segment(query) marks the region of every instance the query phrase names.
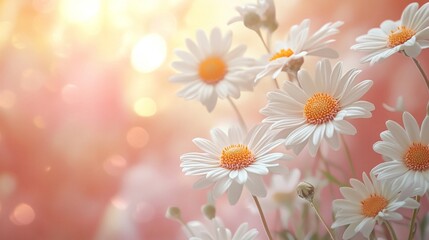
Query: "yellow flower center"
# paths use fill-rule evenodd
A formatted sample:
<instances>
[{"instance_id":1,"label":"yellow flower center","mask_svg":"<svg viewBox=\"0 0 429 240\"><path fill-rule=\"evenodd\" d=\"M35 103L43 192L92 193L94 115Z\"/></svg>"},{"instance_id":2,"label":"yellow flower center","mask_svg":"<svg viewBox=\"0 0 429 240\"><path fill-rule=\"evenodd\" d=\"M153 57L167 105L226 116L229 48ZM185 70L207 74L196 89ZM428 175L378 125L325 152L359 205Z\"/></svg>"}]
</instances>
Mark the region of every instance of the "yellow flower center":
<instances>
[{"instance_id":1,"label":"yellow flower center","mask_svg":"<svg viewBox=\"0 0 429 240\"><path fill-rule=\"evenodd\" d=\"M304 107L304 115L308 123L313 124L322 124L329 121L333 120L340 109L339 102L334 98L328 94L324 93L316 93L308 99Z\"/></svg>"},{"instance_id":2,"label":"yellow flower center","mask_svg":"<svg viewBox=\"0 0 429 240\"><path fill-rule=\"evenodd\" d=\"M392 30L388 37L388 41L387 46L390 48L403 44L415 35L415 31L404 26L401 26L395 31Z\"/></svg>"},{"instance_id":3,"label":"yellow flower center","mask_svg":"<svg viewBox=\"0 0 429 240\"><path fill-rule=\"evenodd\" d=\"M282 49L278 52L273 55L270 59L270 61L276 60L276 59L284 57L289 57L295 53L289 48L287 50L283 49Z\"/></svg>"},{"instance_id":4,"label":"yellow flower center","mask_svg":"<svg viewBox=\"0 0 429 240\"><path fill-rule=\"evenodd\" d=\"M428 145L424 145L420 143L413 143L408 149L405 154L404 159L405 164L408 169L421 172L429 170L429 147Z\"/></svg>"},{"instance_id":5,"label":"yellow flower center","mask_svg":"<svg viewBox=\"0 0 429 240\"><path fill-rule=\"evenodd\" d=\"M247 167L256 161L252 153L248 148L247 146L240 144L233 144L224 148L223 148L220 159L220 166L226 169L231 170L239 170Z\"/></svg>"},{"instance_id":6,"label":"yellow flower center","mask_svg":"<svg viewBox=\"0 0 429 240\"><path fill-rule=\"evenodd\" d=\"M383 210L388 204L388 203L387 199L382 196L377 195L373 194L375 195L371 195L366 199L361 201L361 213L366 217L373 217L377 216L379 212Z\"/></svg>"},{"instance_id":7,"label":"yellow flower center","mask_svg":"<svg viewBox=\"0 0 429 240\"><path fill-rule=\"evenodd\" d=\"M222 58L216 56L212 56L205 59L200 63L198 71L200 78L206 83L211 84L215 84L221 80L225 78L224 77L227 72L227 65Z\"/></svg>"}]
</instances>

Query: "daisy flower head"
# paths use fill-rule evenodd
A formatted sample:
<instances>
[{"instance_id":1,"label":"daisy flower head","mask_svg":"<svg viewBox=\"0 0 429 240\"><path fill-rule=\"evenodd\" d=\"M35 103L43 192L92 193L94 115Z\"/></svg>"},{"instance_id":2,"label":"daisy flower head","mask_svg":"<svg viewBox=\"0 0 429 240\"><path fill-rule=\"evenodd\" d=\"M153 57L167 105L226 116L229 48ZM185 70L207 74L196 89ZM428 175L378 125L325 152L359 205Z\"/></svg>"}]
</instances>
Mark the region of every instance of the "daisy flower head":
<instances>
[{"instance_id":1,"label":"daisy flower head","mask_svg":"<svg viewBox=\"0 0 429 240\"><path fill-rule=\"evenodd\" d=\"M304 61L303 57L308 55L329 58L334 58L338 57L338 53L327 46L336 40L328 38L338 33L339 32L338 28L344 23L340 21L332 23L331 22L327 23L310 36L310 19L305 19L298 25L294 25L291 27L286 39L284 42L280 42L276 45L274 54L267 58L265 67L256 77L256 82L268 75L272 75L272 79L277 77L281 71L291 71L294 73L298 71Z\"/></svg>"},{"instance_id":2,"label":"daisy flower head","mask_svg":"<svg viewBox=\"0 0 429 240\"><path fill-rule=\"evenodd\" d=\"M226 133L217 128L212 129L211 134L211 140L201 138L197 138L193 140L197 147L204 151L203 153L188 153L181 156L181 163L182 171L187 175L196 175L201 177L193 186L199 188L207 187L213 185L211 196L215 199L227 191L228 199L232 205L237 202L242 192L244 186L249 190L251 194L258 197L262 197L266 196L266 190L263 182L262 177L270 172L278 172L283 170L278 161L282 159L290 159L290 156L280 153L270 153L273 149L281 144L283 140L273 140L276 134L269 129L269 125L265 124L260 124L251 129L246 135L239 127L232 127Z\"/></svg>"},{"instance_id":3,"label":"daisy flower head","mask_svg":"<svg viewBox=\"0 0 429 240\"><path fill-rule=\"evenodd\" d=\"M415 2L408 5L404 10L402 14L401 19L397 21L387 20L381 23L380 28L376 28L370 29L366 35L359 36L356 40L358 42L350 48L353 50L364 51L369 52L369 54L360 60L364 63L369 62L371 65L389 57L395 53L400 52L404 52L407 56L415 58L420 54L421 50L429 47L429 3L424 4L419 9L419 4Z\"/></svg>"},{"instance_id":4,"label":"daisy flower head","mask_svg":"<svg viewBox=\"0 0 429 240\"><path fill-rule=\"evenodd\" d=\"M391 120L386 122L387 130L379 134L382 140L373 144L374 151L384 156L385 161L373 168L373 171L381 181L392 181L399 190L403 190L409 188L413 188L418 189L417 195L424 195L429 189L429 116L425 117L420 128L415 118L409 112L403 112L403 118L404 128L397 123Z\"/></svg>"},{"instance_id":5,"label":"daisy flower head","mask_svg":"<svg viewBox=\"0 0 429 240\"><path fill-rule=\"evenodd\" d=\"M260 31L260 28L263 27L267 29L271 32L273 32L277 29L278 25L275 14L275 6L273 0L257 0L257 4L244 4L246 5L235 7L240 16L233 17L228 23L229 24L241 21L246 27L255 31Z\"/></svg>"},{"instance_id":6,"label":"daisy flower head","mask_svg":"<svg viewBox=\"0 0 429 240\"><path fill-rule=\"evenodd\" d=\"M342 71L342 63L338 62L332 70L331 65L327 59L323 59L317 63L315 78L311 78L306 70L300 70L298 73L298 82L301 87L291 82L286 81L281 89L267 93L268 103L260 112L267 117L262 121L272 124L271 129L280 131L279 137L285 138L285 144L287 148L292 148L297 155L308 143L308 148L311 155L315 156L323 139L335 150L339 149L340 145L339 134L355 135L357 129L346 120L350 118L368 118L372 116L371 111L374 110L374 105L366 101L359 100L369 89L372 85L372 80L366 80L356 83L355 79L361 70L352 69L343 74Z\"/></svg>"},{"instance_id":7,"label":"daisy flower head","mask_svg":"<svg viewBox=\"0 0 429 240\"><path fill-rule=\"evenodd\" d=\"M243 223L239 226L234 234L232 234L231 230L225 227L221 219L215 216L210 222L210 226L205 226L202 222L198 221L192 221L187 223L188 228L183 227L183 230L186 234L189 240L252 240L256 238L258 234L258 232L255 228L249 229L248 223Z\"/></svg>"},{"instance_id":8,"label":"daisy flower head","mask_svg":"<svg viewBox=\"0 0 429 240\"><path fill-rule=\"evenodd\" d=\"M383 221L400 220L404 217L396 211L400 208L405 208L414 209L419 207L419 203L415 200L411 198L406 194L398 192L394 186L390 183L380 183L377 179L371 172L369 178L366 173L362 173L363 182L356 179L351 179L350 182L351 187L340 187L341 194L344 196L344 199L338 199L333 201L333 209L335 213L335 221L331 227L335 228L346 225L348 226L343 234L343 239L349 239L353 237L359 232L368 239L370 234L373 230L377 222Z\"/></svg>"},{"instance_id":9,"label":"daisy flower head","mask_svg":"<svg viewBox=\"0 0 429 240\"><path fill-rule=\"evenodd\" d=\"M218 98L224 99L229 97L240 98L240 91L244 90L253 91L253 78L244 70L253 64L253 60L243 57L246 48L243 44L231 49L232 35L230 31L223 37L219 28L214 28L208 37L202 30L198 30L196 34L196 42L189 39L186 40L186 44L189 51L176 50L176 54L181 60L172 63L172 67L181 72L170 78L170 82L183 83L187 85L181 90L177 95L188 100L194 99L200 101L207 109L210 113L214 109Z\"/></svg>"}]
</instances>

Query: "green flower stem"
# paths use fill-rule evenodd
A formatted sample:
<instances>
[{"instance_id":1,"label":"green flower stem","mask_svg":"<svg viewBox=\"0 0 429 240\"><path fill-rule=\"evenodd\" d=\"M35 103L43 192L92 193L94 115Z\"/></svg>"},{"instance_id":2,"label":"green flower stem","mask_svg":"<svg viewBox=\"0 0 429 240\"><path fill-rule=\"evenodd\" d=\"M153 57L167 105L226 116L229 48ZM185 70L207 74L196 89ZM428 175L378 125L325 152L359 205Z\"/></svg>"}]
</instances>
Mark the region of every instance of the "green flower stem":
<instances>
[{"instance_id":1,"label":"green flower stem","mask_svg":"<svg viewBox=\"0 0 429 240\"><path fill-rule=\"evenodd\" d=\"M255 31L259 37L263 44L268 54L272 53L271 52L270 49L269 44L271 37L271 33L267 34L268 43L266 42L262 36L261 32L259 31L261 30L256 30L258 31ZM273 78L273 81L277 89L280 89L279 85L276 78Z\"/></svg>"},{"instance_id":2,"label":"green flower stem","mask_svg":"<svg viewBox=\"0 0 429 240\"><path fill-rule=\"evenodd\" d=\"M414 235L416 231L416 220L417 214L420 208L421 207L414 209L413 212L409 229L410 229L409 231L408 240L412 240L414 239ZM417 202L420 202L421 198L420 196L416 196L415 198Z\"/></svg>"},{"instance_id":3,"label":"green flower stem","mask_svg":"<svg viewBox=\"0 0 429 240\"><path fill-rule=\"evenodd\" d=\"M273 78L274 83L277 89L280 89L280 87L278 83L276 78Z\"/></svg>"},{"instance_id":4,"label":"green flower stem","mask_svg":"<svg viewBox=\"0 0 429 240\"><path fill-rule=\"evenodd\" d=\"M269 239L269 240L273 240L272 236L269 229L263 212L261 206L257 197L253 195L252 196L253 198L257 207L262 222L267 235Z\"/></svg>"},{"instance_id":5,"label":"green flower stem","mask_svg":"<svg viewBox=\"0 0 429 240\"><path fill-rule=\"evenodd\" d=\"M390 235L392 240L397 240L397 237L393 228L389 222L385 220L385 221L382 222L385 224L385 225Z\"/></svg>"},{"instance_id":6,"label":"green flower stem","mask_svg":"<svg viewBox=\"0 0 429 240\"><path fill-rule=\"evenodd\" d=\"M348 146L345 140L344 139L343 135L341 135L341 141L342 141L346 156L350 167L352 172L352 175L355 179L357 176L356 171L354 166L351 154Z\"/></svg>"},{"instance_id":7,"label":"green flower stem","mask_svg":"<svg viewBox=\"0 0 429 240\"><path fill-rule=\"evenodd\" d=\"M423 77L429 91L429 80L425 72L416 58L412 58L413 61L419 70L422 76Z\"/></svg>"},{"instance_id":8,"label":"green flower stem","mask_svg":"<svg viewBox=\"0 0 429 240\"><path fill-rule=\"evenodd\" d=\"M255 31L259 37L263 44L268 54L269 52L270 54L270 49L266 42L263 38L261 33L258 29L258 31Z\"/></svg>"},{"instance_id":9,"label":"green flower stem","mask_svg":"<svg viewBox=\"0 0 429 240\"><path fill-rule=\"evenodd\" d=\"M370 234L369 237L370 240L376 240L377 239L375 233L374 229Z\"/></svg>"},{"instance_id":10,"label":"green flower stem","mask_svg":"<svg viewBox=\"0 0 429 240\"><path fill-rule=\"evenodd\" d=\"M181 219L178 219L179 223L181 224L188 230L192 237L196 237L196 236L191 229L183 220L184 219L179 218Z\"/></svg>"},{"instance_id":11,"label":"green flower stem","mask_svg":"<svg viewBox=\"0 0 429 240\"><path fill-rule=\"evenodd\" d=\"M319 219L322 223L325 228L330 236L331 239L334 240L336 239L334 238L332 233L329 227L328 227L323 219L319 213L313 202L314 201L309 201L311 206L314 210Z\"/></svg>"},{"instance_id":12,"label":"green flower stem","mask_svg":"<svg viewBox=\"0 0 429 240\"><path fill-rule=\"evenodd\" d=\"M241 126L243 130L247 131L247 127L242 116L237 107L234 103L230 97L227 98L234 110L238 118L240 126Z\"/></svg>"}]
</instances>

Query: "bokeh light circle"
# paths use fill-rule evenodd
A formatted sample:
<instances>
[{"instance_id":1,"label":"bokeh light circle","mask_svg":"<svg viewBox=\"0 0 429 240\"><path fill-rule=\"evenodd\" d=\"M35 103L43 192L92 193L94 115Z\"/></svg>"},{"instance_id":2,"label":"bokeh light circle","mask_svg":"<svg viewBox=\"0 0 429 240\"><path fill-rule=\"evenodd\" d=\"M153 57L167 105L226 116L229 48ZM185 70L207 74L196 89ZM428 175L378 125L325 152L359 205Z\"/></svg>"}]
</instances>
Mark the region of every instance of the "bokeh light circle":
<instances>
[{"instance_id":1,"label":"bokeh light circle","mask_svg":"<svg viewBox=\"0 0 429 240\"><path fill-rule=\"evenodd\" d=\"M131 57L131 64L135 70L144 73L148 73L153 71L160 67L166 58L167 51L167 47L166 42L163 37L158 34L148 34L139 40L132 50Z\"/></svg>"},{"instance_id":2,"label":"bokeh light circle","mask_svg":"<svg viewBox=\"0 0 429 240\"><path fill-rule=\"evenodd\" d=\"M144 128L140 127L134 127L128 130L126 138L128 143L131 147L137 148L141 148L145 146L148 143L149 139L149 135L147 131Z\"/></svg>"},{"instance_id":3,"label":"bokeh light circle","mask_svg":"<svg viewBox=\"0 0 429 240\"><path fill-rule=\"evenodd\" d=\"M157 111L157 106L154 100L150 98L148 98L144 97L146 98L141 98L137 100L134 104L134 110L137 115L144 117L149 117L155 115Z\"/></svg>"},{"instance_id":4,"label":"bokeh light circle","mask_svg":"<svg viewBox=\"0 0 429 240\"><path fill-rule=\"evenodd\" d=\"M15 208L9 217L10 220L16 225L27 225L33 222L36 216L35 212L31 206L27 204L23 203L19 203Z\"/></svg>"}]
</instances>

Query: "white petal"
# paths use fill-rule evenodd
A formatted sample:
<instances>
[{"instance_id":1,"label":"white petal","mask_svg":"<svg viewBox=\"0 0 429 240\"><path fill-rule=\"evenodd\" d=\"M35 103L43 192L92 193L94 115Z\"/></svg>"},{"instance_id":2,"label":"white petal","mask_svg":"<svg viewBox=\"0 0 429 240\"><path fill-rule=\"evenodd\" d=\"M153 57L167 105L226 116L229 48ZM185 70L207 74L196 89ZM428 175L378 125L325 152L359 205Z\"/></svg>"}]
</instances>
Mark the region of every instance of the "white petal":
<instances>
[{"instance_id":1,"label":"white petal","mask_svg":"<svg viewBox=\"0 0 429 240\"><path fill-rule=\"evenodd\" d=\"M227 192L229 202L231 205L235 205L239 199L241 195L243 187L243 185L241 184L239 184L234 181L231 184L230 188L228 190L228 194Z\"/></svg>"},{"instance_id":2,"label":"white petal","mask_svg":"<svg viewBox=\"0 0 429 240\"><path fill-rule=\"evenodd\" d=\"M386 125L388 129L395 138L397 142L401 147L405 149L406 148L411 144L411 141L403 128L397 123L391 120L387 120Z\"/></svg>"},{"instance_id":3,"label":"white petal","mask_svg":"<svg viewBox=\"0 0 429 240\"><path fill-rule=\"evenodd\" d=\"M422 50L421 46L417 43L415 44L414 44L410 46L405 46L404 49L406 55L410 57L415 58L420 54Z\"/></svg>"},{"instance_id":4,"label":"white petal","mask_svg":"<svg viewBox=\"0 0 429 240\"><path fill-rule=\"evenodd\" d=\"M333 121L335 128L338 132L343 134L352 135L356 134L357 130L356 129L353 125L348 122L344 120L341 120L337 121Z\"/></svg>"},{"instance_id":5,"label":"white petal","mask_svg":"<svg viewBox=\"0 0 429 240\"><path fill-rule=\"evenodd\" d=\"M213 143L213 142L203 138L195 138L194 140L193 138L193 143L196 145L202 150L214 156L220 156L221 152Z\"/></svg>"},{"instance_id":6,"label":"white petal","mask_svg":"<svg viewBox=\"0 0 429 240\"><path fill-rule=\"evenodd\" d=\"M286 139L285 144L288 146L290 146L302 143L308 140L309 138L313 133L317 126L312 124L305 124L294 130L290 133Z\"/></svg>"},{"instance_id":7,"label":"white petal","mask_svg":"<svg viewBox=\"0 0 429 240\"><path fill-rule=\"evenodd\" d=\"M265 197L266 195L266 191L262 178L257 175L249 175L248 180L245 184L247 188L251 193L253 195L259 197Z\"/></svg>"},{"instance_id":8,"label":"white petal","mask_svg":"<svg viewBox=\"0 0 429 240\"><path fill-rule=\"evenodd\" d=\"M216 183L213 189L213 194L215 198L217 198L223 194L230 186L232 182L233 181L229 178L224 178Z\"/></svg>"},{"instance_id":9,"label":"white petal","mask_svg":"<svg viewBox=\"0 0 429 240\"><path fill-rule=\"evenodd\" d=\"M248 175L247 171L243 169L243 170L238 171L238 178L235 180L240 184L242 184L246 182L248 178Z\"/></svg>"},{"instance_id":10,"label":"white petal","mask_svg":"<svg viewBox=\"0 0 429 240\"><path fill-rule=\"evenodd\" d=\"M194 183L193 188L199 189L208 187L209 186L214 183L211 180L204 177L202 178L201 178L196 182Z\"/></svg>"},{"instance_id":11,"label":"white petal","mask_svg":"<svg viewBox=\"0 0 429 240\"><path fill-rule=\"evenodd\" d=\"M403 120L405 128L406 131L411 141L420 140L420 130L415 118L409 113L408 112L404 112L403 115Z\"/></svg>"},{"instance_id":12,"label":"white petal","mask_svg":"<svg viewBox=\"0 0 429 240\"><path fill-rule=\"evenodd\" d=\"M420 132L420 137L422 142L426 144L429 144L429 116L426 116L422 123L421 129Z\"/></svg>"}]
</instances>

